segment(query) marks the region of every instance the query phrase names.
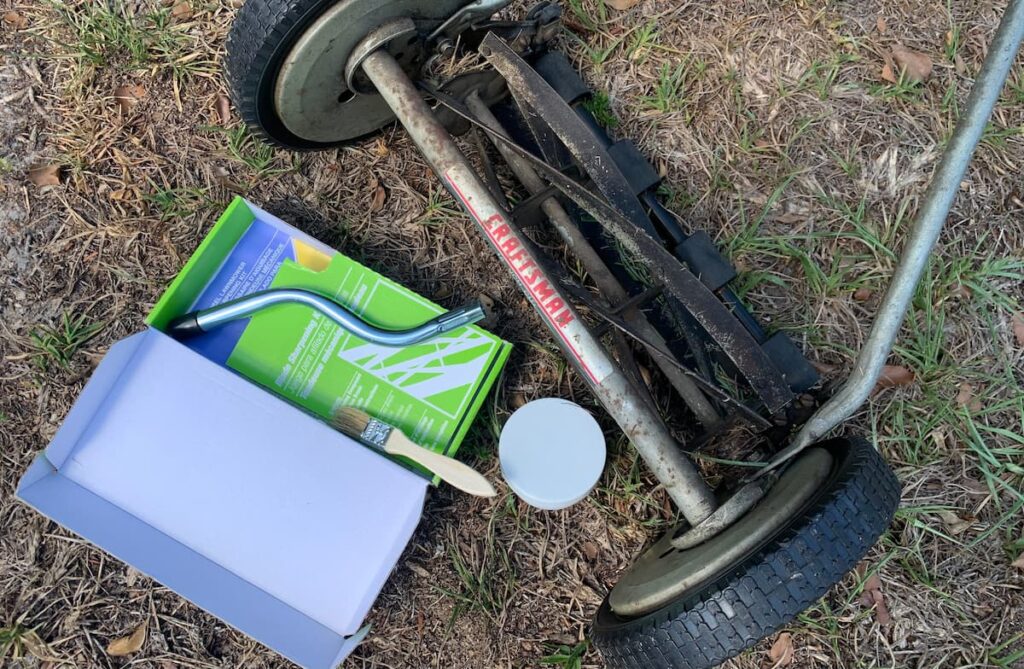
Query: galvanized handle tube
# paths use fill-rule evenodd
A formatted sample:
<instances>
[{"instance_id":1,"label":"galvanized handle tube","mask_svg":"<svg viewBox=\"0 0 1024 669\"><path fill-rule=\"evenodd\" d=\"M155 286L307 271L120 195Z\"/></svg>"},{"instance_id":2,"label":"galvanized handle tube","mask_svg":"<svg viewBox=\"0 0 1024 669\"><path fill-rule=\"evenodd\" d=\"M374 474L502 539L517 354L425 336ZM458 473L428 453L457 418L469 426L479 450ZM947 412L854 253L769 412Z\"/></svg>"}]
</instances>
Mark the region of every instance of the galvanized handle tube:
<instances>
[{"instance_id":1,"label":"galvanized handle tube","mask_svg":"<svg viewBox=\"0 0 1024 669\"><path fill-rule=\"evenodd\" d=\"M624 375L583 322L558 284L547 277L525 243L522 233L489 191L443 126L439 123L413 83L391 55L377 50L363 61L363 70L393 111L443 182L481 230L489 243L513 273L521 287L570 360L629 439L689 522L695 525L714 512L715 501L712 493L695 468L685 457L660 418L639 398Z\"/></svg>"},{"instance_id":2,"label":"galvanized handle tube","mask_svg":"<svg viewBox=\"0 0 1024 669\"><path fill-rule=\"evenodd\" d=\"M485 311L478 301L452 311L447 312L418 326L403 330L384 330L368 323L341 305L326 297L307 290L282 288L260 291L205 309L189 313L175 319L168 325L167 333L177 339L185 339L208 332L230 322L250 316L271 306L288 303L303 304L322 313L343 329L368 342L385 346L401 347L416 344L457 328L479 321L485 317Z\"/></svg>"},{"instance_id":3,"label":"galvanized handle tube","mask_svg":"<svg viewBox=\"0 0 1024 669\"><path fill-rule=\"evenodd\" d=\"M986 59L977 77L964 110L936 169L898 265L854 369L844 386L812 416L790 445L773 459L772 466L780 464L821 437L851 415L866 401L877 382L939 235L945 222L976 147L999 98L1024 36L1024 0L1010 0L992 42Z\"/></svg>"}]
</instances>

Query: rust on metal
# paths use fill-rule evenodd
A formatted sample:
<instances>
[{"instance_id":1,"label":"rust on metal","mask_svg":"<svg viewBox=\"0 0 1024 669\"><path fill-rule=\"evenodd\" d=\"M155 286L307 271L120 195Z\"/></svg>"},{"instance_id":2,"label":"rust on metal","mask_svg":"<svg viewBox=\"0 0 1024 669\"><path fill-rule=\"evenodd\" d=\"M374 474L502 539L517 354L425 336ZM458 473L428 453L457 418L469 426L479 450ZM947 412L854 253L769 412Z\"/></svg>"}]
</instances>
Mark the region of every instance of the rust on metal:
<instances>
[{"instance_id":1,"label":"rust on metal","mask_svg":"<svg viewBox=\"0 0 1024 669\"><path fill-rule=\"evenodd\" d=\"M700 326L713 338L772 413L781 410L793 400L793 393L754 337L733 317L726 306L663 246L633 222L638 215L649 221L641 208L638 214L628 216L605 203L588 191L591 200L599 203L600 207L595 210L590 203L581 205L597 218L615 238L631 252L646 260L652 275L666 287L687 309ZM536 111L572 153L583 161L588 153L597 151L596 141L572 110L540 75L495 35L487 35L480 46L480 52L504 77L513 95L522 99L526 107ZM561 173L552 178L552 168L545 163L545 175L570 198L575 199L563 186L568 179ZM602 160L592 167L611 173L612 168ZM510 148L514 144L506 139L503 143ZM610 187L615 187L614 180L609 178Z\"/></svg>"},{"instance_id":2,"label":"rust on metal","mask_svg":"<svg viewBox=\"0 0 1024 669\"><path fill-rule=\"evenodd\" d=\"M635 305L630 303L628 294L559 202L549 195L540 202L540 207L568 247L573 251L613 308L643 338L660 348L666 348L665 340ZM652 355L653 359L701 423L708 429L714 428L722 420L718 413L693 381L680 371L678 367L666 362L663 357ZM528 163L501 144L494 142L513 172L531 194L536 195L544 192L549 188ZM471 94L467 99L467 106L480 120L496 132L509 136L500 122L478 96Z\"/></svg>"},{"instance_id":3,"label":"rust on metal","mask_svg":"<svg viewBox=\"0 0 1024 669\"><path fill-rule=\"evenodd\" d=\"M484 131L491 138L525 160L564 194L589 213L630 252L646 260L651 275L685 306L705 331L712 337L741 373L771 413L775 413L786 407L793 399L793 395L778 370L750 334L732 315L726 306L696 277L658 242L589 190L511 140L494 131L479 121L458 102L438 92L431 91L438 101Z\"/></svg>"}]
</instances>

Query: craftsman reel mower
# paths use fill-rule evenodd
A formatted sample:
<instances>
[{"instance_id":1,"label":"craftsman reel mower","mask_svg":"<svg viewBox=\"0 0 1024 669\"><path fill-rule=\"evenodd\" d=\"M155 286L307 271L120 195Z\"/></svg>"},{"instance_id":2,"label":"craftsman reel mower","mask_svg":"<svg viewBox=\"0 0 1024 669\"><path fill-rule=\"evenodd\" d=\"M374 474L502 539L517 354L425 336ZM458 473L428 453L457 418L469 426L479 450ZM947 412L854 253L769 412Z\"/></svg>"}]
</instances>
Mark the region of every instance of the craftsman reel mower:
<instances>
[{"instance_id":1,"label":"craftsman reel mower","mask_svg":"<svg viewBox=\"0 0 1024 669\"><path fill-rule=\"evenodd\" d=\"M875 382L940 226L923 213L852 378L831 398L825 397L814 369L785 333L766 333L729 287L736 272L703 231L689 229L657 201L658 173L630 140L613 141L587 109L593 94L562 53L552 48L561 31L559 5L542 1L517 21L494 16L509 0L248 0L239 12L228 38L226 65L234 103L251 130L270 144L297 150L327 149L352 143L398 121L509 270L564 353L667 491L684 520L641 554L608 595L595 616L591 636L610 667L713 667L773 633L815 602L856 565L890 523L901 494L895 475L872 445L857 436L819 440L863 403ZM639 368L638 355L673 392L671 423L700 426L685 440L690 451L735 434L760 435L767 464L712 490L685 454L664 419ZM585 270L585 283L539 249L549 239L568 247ZM953 197L930 192L927 215L944 219ZM941 166L935 180L957 184L966 161ZM452 136L467 135L483 168L480 175ZM950 142L968 156L977 140L971 126ZM500 169L515 176L520 187L506 193L496 175ZM445 72L450 63L466 63L459 72Z\"/></svg>"}]
</instances>

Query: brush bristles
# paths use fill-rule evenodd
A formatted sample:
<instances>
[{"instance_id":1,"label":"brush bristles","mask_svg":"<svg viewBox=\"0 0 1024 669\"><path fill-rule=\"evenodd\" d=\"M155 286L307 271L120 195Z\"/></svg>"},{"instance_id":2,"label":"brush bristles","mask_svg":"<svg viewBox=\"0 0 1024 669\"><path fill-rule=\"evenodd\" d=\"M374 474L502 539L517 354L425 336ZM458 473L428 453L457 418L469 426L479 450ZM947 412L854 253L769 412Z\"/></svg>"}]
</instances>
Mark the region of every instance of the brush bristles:
<instances>
[{"instance_id":1,"label":"brush bristles","mask_svg":"<svg viewBox=\"0 0 1024 669\"><path fill-rule=\"evenodd\" d=\"M334 427L343 433L351 437L359 439L369 424L371 417L365 412L359 409L352 407L342 407L335 412L332 418L332 423Z\"/></svg>"}]
</instances>

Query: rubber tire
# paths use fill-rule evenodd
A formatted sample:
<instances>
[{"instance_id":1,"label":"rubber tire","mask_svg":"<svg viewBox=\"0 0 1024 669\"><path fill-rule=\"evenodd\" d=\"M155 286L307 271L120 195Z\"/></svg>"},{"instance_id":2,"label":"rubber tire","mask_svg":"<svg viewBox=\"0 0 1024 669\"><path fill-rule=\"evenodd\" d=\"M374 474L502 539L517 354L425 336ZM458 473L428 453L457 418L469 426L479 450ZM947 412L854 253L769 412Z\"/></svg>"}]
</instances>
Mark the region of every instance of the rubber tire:
<instances>
[{"instance_id":1,"label":"rubber tire","mask_svg":"<svg viewBox=\"0 0 1024 669\"><path fill-rule=\"evenodd\" d=\"M273 145L293 150L323 150L356 141L360 138L329 143L306 140L294 134L285 127L274 108L274 90L277 72L288 53L307 27L339 0L247 0L236 15L227 39L225 60L226 76L233 103L245 123L256 136Z\"/></svg>"},{"instance_id":2,"label":"rubber tire","mask_svg":"<svg viewBox=\"0 0 1024 669\"><path fill-rule=\"evenodd\" d=\"M758 548L713 578L658 610L632 619L619 618L610 608L607 597L598 610L592 628L592 639L610 669L705 669L715 667L783 627L818 600L859 562L891 522L900 498L900 486L892 470L879 453L864 439L835 439L822 443L837 460L832 472L819 491L792 520Z\"/></svg>"}]
</instances>

